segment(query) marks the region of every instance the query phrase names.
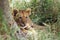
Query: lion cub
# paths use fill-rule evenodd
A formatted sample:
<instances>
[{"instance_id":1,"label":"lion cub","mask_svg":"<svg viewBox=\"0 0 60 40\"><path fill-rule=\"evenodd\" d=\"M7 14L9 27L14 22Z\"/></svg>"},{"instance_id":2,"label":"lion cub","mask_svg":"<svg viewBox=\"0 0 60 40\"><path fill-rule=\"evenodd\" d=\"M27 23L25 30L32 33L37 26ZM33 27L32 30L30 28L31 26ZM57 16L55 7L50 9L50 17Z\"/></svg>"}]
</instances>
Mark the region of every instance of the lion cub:
<instances>
[{"instance_id":1,"label":"lion cub","mask_svg":"<svg viewBox=\"0 0 60 40\"><path fill-rule=\"evenodd\" d=\"M44 26L40 26L33 23L29 16L31 15L31 10L32 9L28 8L25 10L18 10L14 9L13 11L13 15L16 22L19 26L22 26L20 27L22 31L23 29L25 31L31 29L29 28L40 29L44 29L45 27Z\"/></svg>"}]
</instances>

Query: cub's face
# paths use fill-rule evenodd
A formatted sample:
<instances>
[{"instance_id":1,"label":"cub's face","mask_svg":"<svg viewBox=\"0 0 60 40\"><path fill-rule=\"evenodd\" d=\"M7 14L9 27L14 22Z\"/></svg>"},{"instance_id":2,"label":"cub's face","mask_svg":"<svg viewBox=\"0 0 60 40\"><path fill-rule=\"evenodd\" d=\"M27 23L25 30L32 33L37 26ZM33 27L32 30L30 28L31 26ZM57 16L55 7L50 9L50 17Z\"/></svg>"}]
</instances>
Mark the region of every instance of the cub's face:
<instances>
[{"instance_id":1,"label":"cub's face","mask_svg":"<svg viewBox=\"0 0 60 40\"><path fill-rule=\"evenodd\" d=\"M17 10L19 11L15 10L14 13L14 17L18 19L14 19L18 21L17 24L18 22L21 26L25 26L28 20L31 13L31 9L29 8L25 9L27 10Z\"/></svg>"},{"instance_id":2,"label":"cub's face","mask_svg":"<svg viewBox=\"0 0 60 40\"><path fill-rule=\"evenodd\" d=\"M31 10L29 9L25 10L20 10L19 12L20 16L19 19L22 19L20 20L26 24L31 13Z\"/></svg>"}]
</instances>

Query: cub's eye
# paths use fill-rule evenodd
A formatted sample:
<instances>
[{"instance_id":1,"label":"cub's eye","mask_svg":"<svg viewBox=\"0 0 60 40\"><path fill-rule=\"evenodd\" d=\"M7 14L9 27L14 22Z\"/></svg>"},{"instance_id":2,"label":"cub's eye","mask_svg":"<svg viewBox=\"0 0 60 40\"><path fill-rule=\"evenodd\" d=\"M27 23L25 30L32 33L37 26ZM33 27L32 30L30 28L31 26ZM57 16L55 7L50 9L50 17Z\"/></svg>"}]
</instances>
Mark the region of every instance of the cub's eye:
<instances>
[{"instance_id":1,"label":"cub's eye","mask_svg":"<svg viewBox=\"0 0 60 40\"><path fill-rule=\"evenodd\" d=\"M23 17L18 17L21 18Z\"/></svg>"},{"instance_id":2,"label":"cub's eye","mask_svg":"<svg viewBox=\"0 0 60 40\"><path fill-rule=\"evenodd\" d=\"M26 16L26 18L27 18L27 17Z\"/></svg>"}]
</instances>

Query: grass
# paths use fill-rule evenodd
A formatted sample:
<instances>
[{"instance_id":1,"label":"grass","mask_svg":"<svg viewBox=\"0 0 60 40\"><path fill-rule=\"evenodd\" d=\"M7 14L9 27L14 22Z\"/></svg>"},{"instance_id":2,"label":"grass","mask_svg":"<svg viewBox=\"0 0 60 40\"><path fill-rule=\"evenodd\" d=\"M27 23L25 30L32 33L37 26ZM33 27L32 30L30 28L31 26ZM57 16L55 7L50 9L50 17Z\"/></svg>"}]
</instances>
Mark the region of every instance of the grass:
<instances>
[{"instance_id":1,"label":"grass","mask_svg":"<svg viewBox=\"0 0 60 40\"><path fill-rule=\"evenodd\" d=\"M23 39L19 39L21 40L60 40L60 34L59 32L57 37L57 35L54 34L56 33L51 32L46 29L44 30L36 30L37 35L33 35L35 36L31 35L26 39L21 38ZM8 40L18 40L14 37L16 36L12 36L8 38L6 39ZM4 39L0 34L0 40L4 40ZM5 27L5 29L6 29L6 28ZM9 34L8 33L8 35L9 35Z\"/></svg>"}]
</instances>

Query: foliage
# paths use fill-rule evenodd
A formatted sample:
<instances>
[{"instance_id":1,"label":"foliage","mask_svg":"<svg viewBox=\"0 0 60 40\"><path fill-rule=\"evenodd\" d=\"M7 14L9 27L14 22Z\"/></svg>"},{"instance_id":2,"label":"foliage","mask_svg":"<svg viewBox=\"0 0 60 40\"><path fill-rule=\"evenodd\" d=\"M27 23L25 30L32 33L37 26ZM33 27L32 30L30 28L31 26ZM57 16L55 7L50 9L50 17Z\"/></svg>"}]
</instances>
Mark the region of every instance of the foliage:
<instances>
[{"instance_id":1,"label":"foliage","mask_svg":"<svg viewBox=\"0 0 60 40\"><path fill-rule=\"evenodd\" d=\"M45 28L47 29L43 31L39 30L37 31L38 35L36 36L38 36L38 40L60 40L59 36L60 38L60 4L59 0L55 1L57 0L32 0L29 2L24 1L26 0L22 0L22 2L21 2L18 0L19 1L13 0L11 0L10 3L10 7L13 7L13 9L17 9L21 10L22 9L31 8L31 13L30 17L34 23L39 24L40 26L40 22L43 22L48 24L52 27ZM0 28L2 24L3 25L1 29L0 30L0 34L2 29L4 31L8 34L10 34L10 31L7 26L5 21L4 20L2 12L3 12L0 8L0 25L1 23ZM14 36L12 36L11 40L12 38L12 40L16 40ZM31 38L33 37L29 38L29 40L35 40ZM56 33L58 35L53 35ZM0 39L2 39L1 36ZM56 22L54 21L57 20Z\"/></svg>"}]
</instances>

